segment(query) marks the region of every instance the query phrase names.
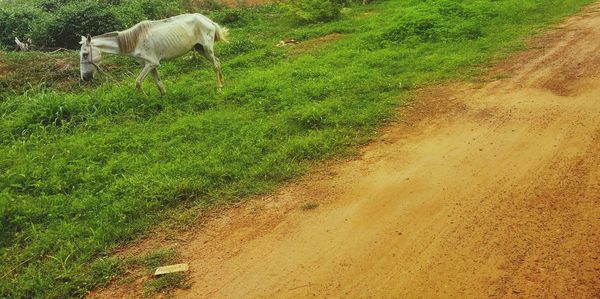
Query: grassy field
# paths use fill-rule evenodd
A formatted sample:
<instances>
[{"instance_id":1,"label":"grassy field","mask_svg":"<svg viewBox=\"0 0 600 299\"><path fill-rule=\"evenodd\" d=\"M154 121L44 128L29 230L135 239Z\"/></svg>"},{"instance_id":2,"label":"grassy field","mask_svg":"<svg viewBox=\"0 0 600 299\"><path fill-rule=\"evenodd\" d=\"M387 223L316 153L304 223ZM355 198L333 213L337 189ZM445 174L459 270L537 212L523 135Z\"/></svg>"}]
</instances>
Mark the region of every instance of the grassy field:
<instances>
[{"instance_id":1,"label":"grassy field","mask_svg":"<svg viewBox=\"0 0 600 299\"><path fill-rule=\"evenodd\" d=\"M380 1L374 4L346 9L342 20L321 24L300 24L289 19L275 6L246 9L226 9L213 12L210 16L231 29L231 43L218 45L217 54L222 60L227 85L222 93L216 93L212 70L206 62L191 54L162 65L159 70L167 88L167 95L161 98L149 79L146 83L147 98L136 94L133 81L139 68L128 59L110 58L113 77L102 77L93 86L80 86L73 81L54 79L60 65L77 63L76 53L45 54L65 60L52 67L43 66L47 76L31 75L16 71L0 77L0 185L0 298L61 298L82 296L92 287L104 284L120 272L119 261L109 258L111 249L133 240L172 211L217 204L271 191L279 184L300 174L319 161L352 152L354 146L369 140L380 126L393 117L396 108L407 102L414 88L450 80L471 78L492 61L522 47L524 38L576 11L592 0L482 0L478 1L406 0L402 1ZM24 64L32 73L38 65L36 53L5 53L0 56L0 66ZM275 46L282 39L295 39L302 43L283 47ZM77 78L77 69L66 69L65 77Z\"/></svg>"}]
</instances>

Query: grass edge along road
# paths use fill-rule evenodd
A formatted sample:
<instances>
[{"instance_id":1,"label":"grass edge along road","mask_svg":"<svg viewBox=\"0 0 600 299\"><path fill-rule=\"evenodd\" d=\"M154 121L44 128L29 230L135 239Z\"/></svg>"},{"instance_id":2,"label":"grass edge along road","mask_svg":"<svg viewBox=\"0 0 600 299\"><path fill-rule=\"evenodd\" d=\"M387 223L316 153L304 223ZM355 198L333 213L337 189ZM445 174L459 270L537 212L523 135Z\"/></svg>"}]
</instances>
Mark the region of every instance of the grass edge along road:
<instances>
[{"instance_id":1,"label":"grass edge along road","mask_svg":"<svg viewBox=\"0 0 600 299\"><path fill-rule=\"evenodd\" d=\"M203 206L268 192L282 182L298 175L318 161L351 152L353 146L365 142L409 97L411 89L429 84L472 77L490 62L522 46L522 39L574 12L591 1L511 1L458 2L450 1L384 1L365 7L353 6L340 21L322 24L302 25L290 21L274 6L220 11L211 17L232 29L232 43L218 46L217 52L223 63L227 86L223 93L215 94L211 68L191 55L163 64L160 69L169 94L160 98L154 90L147 99L136 94L130 79L102 84L95 89L72 92L38 89L5 98L0 104L0 219L0 297L40 297L59 298L81 296L91 288L106 283L122 270L122 262L109 256L112 249L133 239L177 208ZM285 47L275 46L281 39L295 39L302 43Z\"/></svg>"}]
</instances>

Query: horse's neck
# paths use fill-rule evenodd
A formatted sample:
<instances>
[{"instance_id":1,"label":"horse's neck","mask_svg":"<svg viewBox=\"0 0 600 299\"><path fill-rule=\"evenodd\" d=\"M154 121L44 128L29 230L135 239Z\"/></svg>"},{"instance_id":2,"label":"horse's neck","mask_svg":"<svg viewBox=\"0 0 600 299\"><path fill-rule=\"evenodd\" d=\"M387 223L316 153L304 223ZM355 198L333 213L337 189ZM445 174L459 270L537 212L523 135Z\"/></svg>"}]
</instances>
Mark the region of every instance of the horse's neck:
<instances>
[{"instance_id":1,"label":"horse's neck","mask_svg":"<svg viewBox=\"0 0 600 299\"><path fill-rule=\"evenodd\" d=\"M120 50L117 38L117 34L113 34L115 35L107 36L98 36L93 38L92 44L96 47L101 51L106 53L117 54L123 54Z\"/></svg>"}]
</instances>

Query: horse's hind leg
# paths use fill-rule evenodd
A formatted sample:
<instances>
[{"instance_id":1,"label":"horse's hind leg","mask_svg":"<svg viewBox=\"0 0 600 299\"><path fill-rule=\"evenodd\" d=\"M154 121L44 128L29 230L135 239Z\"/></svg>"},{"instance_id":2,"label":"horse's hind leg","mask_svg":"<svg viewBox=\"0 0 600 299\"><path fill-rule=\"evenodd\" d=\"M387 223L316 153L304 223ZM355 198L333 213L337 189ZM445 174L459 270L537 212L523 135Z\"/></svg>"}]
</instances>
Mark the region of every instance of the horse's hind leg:
<instances>
[{"instance_id":1,"label":"horse's hind leg","mask_svg":"<svg viewBox=\"0 0 600 299\"><path fill-rule=\"evenodd\" d=\"M154 69L156 68L156 65L148 63L147 62L142 71L136 80L136 86L137 90L143 94L145 96L147 96L143 89L142 84L147 75Z\"/></svg>"},{"instance_id":2,"label":"horse's hind leg","mask_svg":"<svg viewBox=\"0 0 600 299\"><path fill-rule=\"evenodd\" d=\"M158 88L161 95L165 95L165 89L164 85L160 79L157 69L158 68L154 68L153 70L152 68L151 74L154 80L154 81Z\"/></svg>"},{"instance_id":3,"label":"horse's hind leg","mask_svg":"<svg viewBox=\"0 0 600 299\"><path fill-rule=\"evenodd\" d=\"M222 74L220 62L218 58L214 55L214 52L212 46L207 46L199 44L196 44L194 48L194 49L208 59L211 63L215 72L216 79L217 83L217 90L221 90L224 84L223 74Z\"/></svg>"}]
</instances>

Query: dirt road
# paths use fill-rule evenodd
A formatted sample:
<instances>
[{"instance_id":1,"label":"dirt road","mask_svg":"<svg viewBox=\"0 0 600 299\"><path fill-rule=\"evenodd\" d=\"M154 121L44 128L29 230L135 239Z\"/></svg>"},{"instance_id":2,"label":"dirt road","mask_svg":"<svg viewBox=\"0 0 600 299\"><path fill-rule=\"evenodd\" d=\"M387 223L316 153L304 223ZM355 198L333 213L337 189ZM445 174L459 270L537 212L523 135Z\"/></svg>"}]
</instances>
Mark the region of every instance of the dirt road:
<instances>
[{"instance_id":1,"label":"dirt road","mask_svg":"<svg viewBox=\"0 0 600 299\"><path fill-rule=\"evenodd\" d=\"M534 42L531 50L516 55L499 64L485 82L438 87L422 92L422 100L406 112L406 121L389 127L382 138L364 148L359 158L327 165L269 197L248 202L211 220L185 239L179 249L190 264L192 288L175 293L180 298L303 297L373 297L379 298L490 297L521 297L600 298L600 4L592 6ZM317 209L308 209L305 203L319 203Z\"/></svg>"},{"instance_id":2,"label":"dirt road","mask_svg":"<svg viewBox=\"0 0 600 299\"><path fill-rule=\"evenodd\" d=\"M180 297L330 297L524 297L600 297L600 5L594 5L535 42L534 49L514 56L499 65L493 72L499 80L479 84L447 86L423 92L423 104L408 112L408 123L389 127L383 139L364 148L360 159L331 165L282 190L273 197L244 205L209 223L182 250L190 263L193 288L176 293ZM305 211L298 207L307 202L320 203L317 209Z\"/></svg>"}]
</instances>

